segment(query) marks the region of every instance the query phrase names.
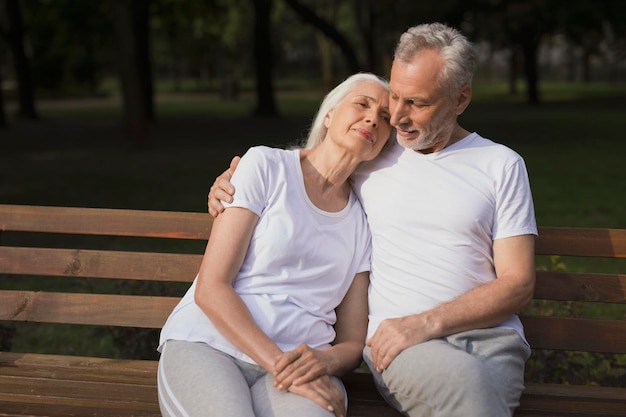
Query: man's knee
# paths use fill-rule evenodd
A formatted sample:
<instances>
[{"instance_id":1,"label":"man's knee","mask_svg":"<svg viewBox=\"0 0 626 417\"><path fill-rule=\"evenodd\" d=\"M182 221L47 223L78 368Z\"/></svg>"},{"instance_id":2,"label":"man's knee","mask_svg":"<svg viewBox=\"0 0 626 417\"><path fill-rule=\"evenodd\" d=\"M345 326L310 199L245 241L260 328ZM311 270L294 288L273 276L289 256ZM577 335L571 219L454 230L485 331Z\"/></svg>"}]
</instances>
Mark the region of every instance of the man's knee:
<instances>
[{"instance_id":1,"label":"man's knee","mask_svg":"<svg viewBox=\"0 0 626 417\"><path fill-rule=\"evenodd\" d=\"M414 346L402 352L381 375L376 375L381 391L391 405L410 416L416 415L449 416L501 416L509 414L507 403L490 366L486 365L485 359L471 354L442 340L437 340Z\"/></svg>"}]
</instances>

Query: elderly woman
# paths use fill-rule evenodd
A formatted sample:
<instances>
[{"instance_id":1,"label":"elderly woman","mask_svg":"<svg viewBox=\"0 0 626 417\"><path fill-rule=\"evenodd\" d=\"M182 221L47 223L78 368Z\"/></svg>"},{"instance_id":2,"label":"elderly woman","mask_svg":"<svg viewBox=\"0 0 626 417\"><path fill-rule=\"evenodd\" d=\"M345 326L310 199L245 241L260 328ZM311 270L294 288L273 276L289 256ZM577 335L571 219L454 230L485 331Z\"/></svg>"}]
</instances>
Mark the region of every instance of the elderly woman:
<instances>
[{"instance_id":1,"label":"elderly woman","mask_svg":"<svg viewBox=\"0 0 626 417\"><path fill-rule=\"evenodd\" d=\"M371 74L357 74L348 78L325 97L314 121L304 149L283 150L260 146L251 148L241 160L231 182L238 189L234 200L215 221L198 274L191 287L170 316L161 333L158 381L160 406L163 416L344 416L347 408L344 388L338 376L360 365L367 327L367 295L370 255L370 237L364 213L347 180L360 163L376 157L391 135L388 104L389 92L387 82Z\"/></svg>"}]
</instances>

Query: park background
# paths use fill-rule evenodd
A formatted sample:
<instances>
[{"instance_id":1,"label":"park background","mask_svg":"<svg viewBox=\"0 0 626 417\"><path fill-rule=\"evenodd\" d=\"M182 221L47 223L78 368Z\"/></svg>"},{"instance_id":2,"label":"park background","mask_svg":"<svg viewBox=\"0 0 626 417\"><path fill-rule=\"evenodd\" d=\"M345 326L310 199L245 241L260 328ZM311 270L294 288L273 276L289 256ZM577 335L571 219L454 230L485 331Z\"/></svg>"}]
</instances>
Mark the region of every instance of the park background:
<instances>
[{"instance_id":1,"label":"park background","mask_svg":"<svg viewBox=\"0 0 626 417\"><path fill-rule=\"evenodd\" d=\"M465 128L514 148L526 160L534 196L538 225L626 228L626 141L626 2L615 0L458 0L382 2L371 0L0 0L0 203L193 211L205 212L208 187L234 156L255 145L287 146L304 137L319 102L331 87L355 71L371 71L387 77L396 40L404 29L421 22L441 21L460 28L475 44L478 52L473 102L459 120ZM59 353L101 354L153 358L155 332L105 333L87 328L78 333L60 326L53 334L42 334L36 323L12 328L0 324L0 348L27 352L51 346ZM531 360L527 373L535 380L626 385L626 355L596 355L542 351ZM576 303L537 303L530 307L548 313L626 319L626 308ZM592 269L625 273L625 262L538 258L539 267L582 271ZM20 283L0 277L1 285L29 289L68 285L64 282L26 277ZM578 365L574 367L562 365L565 356ZM601 368L609 380L595 379Z\"/></svg>"}]
</instances>

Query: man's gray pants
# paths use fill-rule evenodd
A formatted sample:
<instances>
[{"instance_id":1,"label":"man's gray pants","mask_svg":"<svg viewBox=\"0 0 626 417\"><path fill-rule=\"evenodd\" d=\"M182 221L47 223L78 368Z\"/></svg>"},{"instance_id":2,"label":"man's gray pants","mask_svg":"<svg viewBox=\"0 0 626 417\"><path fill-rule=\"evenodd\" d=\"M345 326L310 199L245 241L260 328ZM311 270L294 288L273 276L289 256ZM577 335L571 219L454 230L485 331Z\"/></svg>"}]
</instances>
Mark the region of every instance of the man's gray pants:
<instances>
[{"instance_id":1,"label":"man's gray pants","mask_svg":"<svg viewBox=\"0 0 626 417\"><path fill-rule=\"evenodd\" d=\"M388 403L403 414L412 417L501 417L512 416L514 410L519 404L519 399L524 388L524 365L530 354L530 349L517 332L511 329L496 328L473 330L426 342L407 348L396 357L387 369L380 373L373 370L370 347L364 349L364 359L372 371L377 388Z\"/></svg>"}]
</instances>

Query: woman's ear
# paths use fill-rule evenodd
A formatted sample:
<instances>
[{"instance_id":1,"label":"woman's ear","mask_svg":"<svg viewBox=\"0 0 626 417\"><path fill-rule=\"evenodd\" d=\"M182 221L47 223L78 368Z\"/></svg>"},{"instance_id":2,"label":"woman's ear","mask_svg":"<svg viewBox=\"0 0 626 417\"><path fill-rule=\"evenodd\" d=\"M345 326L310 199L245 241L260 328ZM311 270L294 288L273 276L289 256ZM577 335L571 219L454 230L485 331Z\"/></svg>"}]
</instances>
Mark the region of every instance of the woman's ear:
<instances>
[{"instance_id":1,"label":"woman's ear","mask_svg":"<svg viewBox=\"0 0 626 417\"><path fill-rule=\"evenodd\" d=\"M324 119L324 126L328 129L331 123L332 119L333 109L331 109L326 115Z\"/></svg>"}]
</instances>

